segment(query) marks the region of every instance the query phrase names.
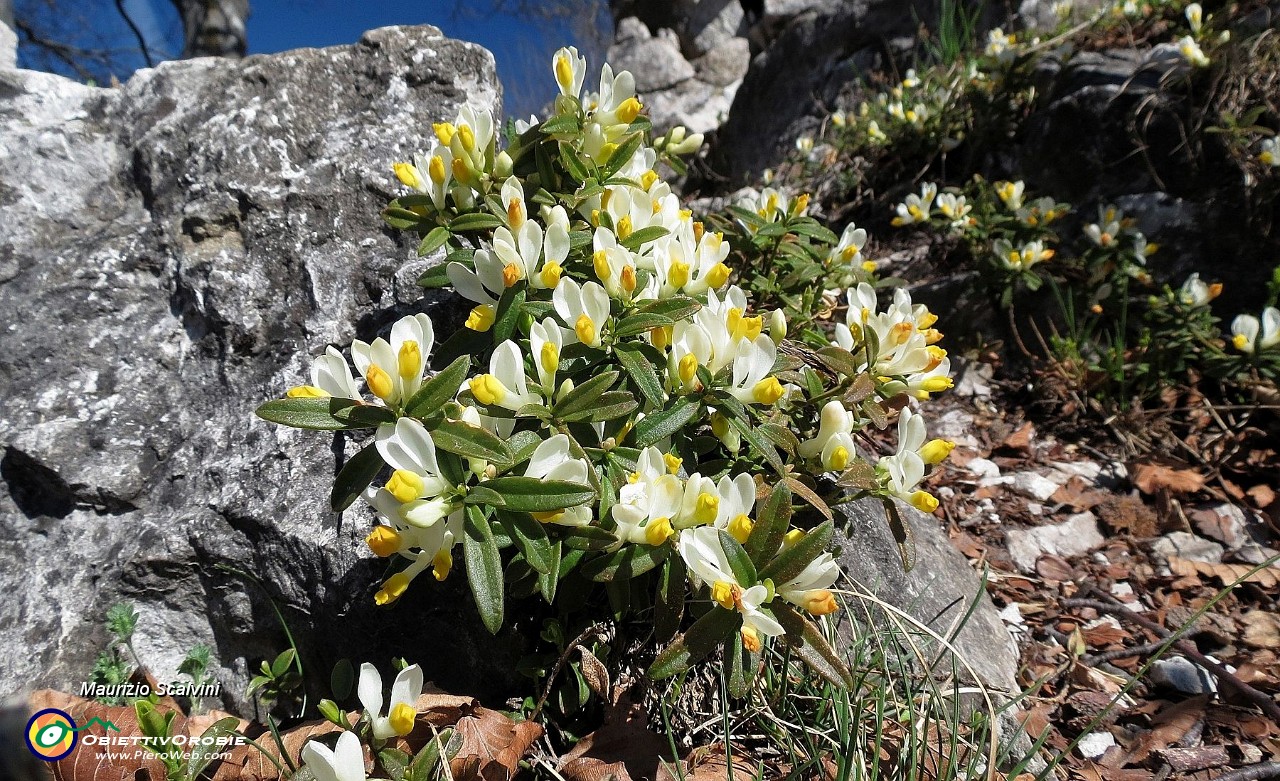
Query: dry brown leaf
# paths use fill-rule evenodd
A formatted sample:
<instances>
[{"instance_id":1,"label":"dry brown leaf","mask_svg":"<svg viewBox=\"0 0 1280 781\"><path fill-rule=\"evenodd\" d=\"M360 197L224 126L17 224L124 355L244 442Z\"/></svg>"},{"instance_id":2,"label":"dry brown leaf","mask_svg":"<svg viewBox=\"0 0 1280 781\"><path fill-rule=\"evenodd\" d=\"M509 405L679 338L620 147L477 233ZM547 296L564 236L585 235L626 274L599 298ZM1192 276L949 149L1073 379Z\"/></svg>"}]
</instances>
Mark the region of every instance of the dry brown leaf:
<instances>
[{"instance_id":1,"label":"dry brown leaf","mask_svg":"<svg viewBox=\"0 0 1280 781\"><path fill-rule=\"evenodd\" d=\"M1225 585L1231 584L1242 578L1247 582L1255 584L1267 589L1275 588L1280 585L1280 568L1273 566L1263 568L1249 575L1254 566L1242 564L1199 562L1179 557L1170 557L1167 562L1170 570L1176 577L1187 578L1198 576L1213 577Z\"/></svg>"},{"instance_id":2,"label":"dry brown leaf","mask_svg":"<svg viewBox=\"0 0 1280 781\"><path fill-rule=\"evenodd\" d=\"M1139 736L1130 747L1129 761L1133 764L1141 764L1154 751L1165 749L1180 740L1200 721L1204 719L1206 706L1210 699L1210 695L1200 695L1177 703L1160 711L1153 719L1152 728Z\"/></svg>"},{"instance_id":3,"label":"dry brown leaf","mask_svg":"<svg viewBox=\"0 0 1280 781\"><path fill-rule=\"evenodd\" d=\"M55 708L64 712L78 725L86 725L93 717L114 724L120 732L109 732L103 727L92 727L82 732L72 752L66 757L50 765L53 777L57 781L129 781L147 774L154 779L164 779L166 775L163 763L149 755L134 758L132 750L126 751L127 759L108 761L109 753L118 749L85 744L83 737L88 734L117 736L125 738L142 736L133 707L127 706L111 706L63 692L45 689L34 692L27 701L32 713L48 708ZM173 725L175 733L186 734L186 719L179 714Z\"/></svg>"},{"instance_id":4,"label":"dry brown leaf","mask_svg":"<svg viewBox=\"0 0 1280 781\"><path fill-rule=\"evenodd\" d=\"M452 726L463 738L462 748L450 763L450 770L457 781L505 781L514 776L521 760L542 733L542 728L534 722L515 722L495 711L484 708L475 698L448 694L429 684L417 702L418 715L413 731L397 742L396 747L413 755L434 739L439 729Z\"/></svg>"},{"instance_id":5,"label":"dry brown leaf","mask_svg":"<svg viewBox=\"0 0 1280 781\"><path fill-rule=\"evenodd\" d=\"M1145 462L1132 465L1130 471L1132 483L1144 493L1149 495L1157 493L1161 489L1167 489L1175 493L1193 493L1202 489L1205 484L1205 476L1194 469L1177 468L1157 463Z\"/></svg>"},{"instance_id":6,"label":"dry brown leaf","mask_svg":"<svg viewBox=\"0 0 1280 781\"><path fill-rule=\"evenodd\" d=\"M693 749L685 762L685 781L754 781L756 775L754 766L735 753L731 771L725 756L723 743Z\"/></svg>"},{"instance_id":7,"label":"dry brown leaf","mask_svg":"<svg viewBox=\"0 0 1280 781\"><path fill-rule=\"evenodd\" d=\"M1243 639L1245 643L1251 647L1273 649L1280 648L1280 617L1272 612L1264 610L1252 610L1239 618L1244 625Z\"/></svg>"},{"instance_id":8,"label":"dry brown leaf","mask_svg":"<svg viewBox=\"0 0 1280 781\"><path fill-rule=\"evenodd\" d=\"M668 779L672 777L665 764L673 760L667 740L648 729L642 708L632 705L624 694L617 705L608 706L602 727L583 738L562 759L558 772L568 781L602 781L612 775L619 781L638 781L642 779Z\"/></svg>"},{"instance_id":9,"label":"dry brown leaf","mask_svg":"<svg viewBox=\"0 0 1280 781\"><path fill-rule=\"evenodd\" d=\"M1021 451L1026 451L1030 449L1030 444L1035 434L1035 429L1033 424L1029 420L1008 436L1000 443L1000 447Z\"/></svg>"},{"instance_id":10,"label":"dry brown leaf","mask_svg":"<svg viewBox=\"0 0 1280 781\"><path fill-rule=\"evenodd\" d=\"M1258 484L1247 490L1246 494L1253 499L1257 507L1262 508L1266 508L1272 504L1276 498L1275 490L1265 484Z\"/></svg>"}]
</instances>

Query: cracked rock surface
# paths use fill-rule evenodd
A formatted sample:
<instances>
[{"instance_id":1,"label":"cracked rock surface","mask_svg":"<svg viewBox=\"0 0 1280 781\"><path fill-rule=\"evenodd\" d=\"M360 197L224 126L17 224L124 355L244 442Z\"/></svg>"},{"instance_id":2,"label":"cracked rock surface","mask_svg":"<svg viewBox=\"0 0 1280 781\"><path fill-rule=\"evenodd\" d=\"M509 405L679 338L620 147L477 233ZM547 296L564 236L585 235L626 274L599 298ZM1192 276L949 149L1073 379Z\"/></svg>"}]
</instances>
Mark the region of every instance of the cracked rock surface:
<instances>
[{"instance_id":1,"label":"cracked rock surface","mask_svg":"<svg viewBox=\"0 0 1280 781\"><path fill-rule=\"evenodd\" d=\"M353 448L344 435L286 430L253 417L255 405L304 380L310 360L328 345L372 338L407 311L453 314L412 285L419 262L409 243L384 226L378 212L397 191L389 164L424 146L433 121L451 119L464 100L497 111L502 97L490 52L427 27L372 30L354 45L228 60L166 62L113 89L99 89L38 72L0 68L0 533L0 696L44 685L76 688L106 642L102 616L118 600L132 600L142 614L134 643L160 681L172 680L184 652L198 641L211 645L226 704L239 707L250 665L287 647L267 595L281 606L319 682L341 655L386 664L393 654L415 657L440 684L480 694L501 694L509 683L519 643L493 641L478 623L462 577L416 590L389 612L371 610L382 567L360 544L370 522L366 509L332 513L326 501L333 474ZM220 564L253 574L266 591L220 568Z\"/></svg>"}]
</instances>

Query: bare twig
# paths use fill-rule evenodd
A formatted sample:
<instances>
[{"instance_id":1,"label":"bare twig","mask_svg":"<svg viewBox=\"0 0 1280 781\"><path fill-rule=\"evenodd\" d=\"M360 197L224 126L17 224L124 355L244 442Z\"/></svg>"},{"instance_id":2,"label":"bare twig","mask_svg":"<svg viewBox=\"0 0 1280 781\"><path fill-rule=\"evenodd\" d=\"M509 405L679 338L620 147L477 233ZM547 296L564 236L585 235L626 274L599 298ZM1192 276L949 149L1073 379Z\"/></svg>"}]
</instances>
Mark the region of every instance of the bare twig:
<instances>
[{"instance_id":1,"label":"bare twig","mask_svg":"<svg viewBox=\"0 0 1280 781\"><path fill-rule=\"evenodd\" d=\"M568 644L549 675L543 692L536 705L530 717L530 721L536 721L541 711L550 695L555 681L572 653L578 648L585 645L596 637L606 633L610 625L601 621L589 627Z\"/></svg>"},{"instance_id":2,"label":"bare twig","mask_svg":"<svg viewBox=\"0 0 1280 781\"><path fill-rule=\"evenodd\" d=\"M132 32L139 44L144 60L148 67L154 67L154 62L149 50L146 40L140 29L135 23L124 6L124 0L115 0L115 5L118 12Z\"/></svg>"},{"instance_id":3,"label":"bare twig","mask_svg":"<svg viewBox=\"0 0 1280 781\"><path fill-rule=\"evenodd\" d=\"M1271 762L1261 763L1242 768L1216 777L1213 781L1260 781L1280 777L1280 762Z\"/></svg>"},{"instance_id":4,"label":"bare twig","mask_svg":"<svg viewBox=\"0 0 1280 781\"><path fill-rule=\"evenodd\" d=\"M1208 658L1198 651L1190 642L1179 639L1172 644L1175 649L1212 673L1219 683L1233 690L1256 705L1272 719L1280 721L1280 708L1270 696L1246 684L1220 664ZM1158 624L1134 613L1125 606L1092 599L1064 599L1059 603L1065 608L1090 608L1129 620L1167 640L1173 632Z\"/></svg>"}]
</instances>

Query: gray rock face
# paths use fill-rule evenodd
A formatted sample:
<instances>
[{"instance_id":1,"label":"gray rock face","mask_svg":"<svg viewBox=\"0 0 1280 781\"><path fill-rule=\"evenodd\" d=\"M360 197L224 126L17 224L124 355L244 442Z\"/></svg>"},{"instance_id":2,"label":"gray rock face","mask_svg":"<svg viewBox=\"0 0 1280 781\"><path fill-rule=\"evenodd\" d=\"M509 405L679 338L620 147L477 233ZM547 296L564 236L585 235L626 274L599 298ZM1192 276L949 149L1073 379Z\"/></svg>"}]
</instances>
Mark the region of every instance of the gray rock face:
<instances>
[{"instance_id":1,"label":"gray rock face","mask_svg":"<svg viewBox=\"0 0 1280 781\"><path fill-rule=\"evenodd\" d=\"M393 654L419 660L432 678L478 694L502 693L520 644L494 641L481 628L459 578L414 590L388 612L372 608L382 566L362 549L368 511L330 512L326 499L333 472L353 449L346 437L281 429L253 417L255 405L304 380L310 360L329 344L371 338L400 315L432 305L412 283L417 260L408 244L383 225L378 213L398 187L389 166L424 145L432 122L451 119L464 100L495 111L501 100L491 54L476 45L446 39L435 27L375 29L355 45L250 58L172 62L139 73L119 89L97 89L32 71L0 70L0 312L0 578L0 695L42 685L77 688L104 642L101 617L114 602L131 599L142 612L136 649L161 680L170 680L185 649L200 641L212 645L227 704L238 705L251 664L286 645L264 591L219 568L223 564L259 577L284 611L318 683L342 655L385 664Z\"/></svg>"},{"instance_id":2,"label":"gray rock face","mask_svg":"<svg viewBox=\"0 0 1280 781\"><path fill-rule=\"evenodd\" d=\"M18 43L16 33L2 20L0 20L0 68L15 68L17 60L17 47Z\"/></svg>"},{"instance_id":3,"label":"gray rock face","mask_svg":"<svg viewBox=\"0 0 1280 781\"><path fill-rule=\"evenodd\" d=\"M862 500L841 505L838 511L848 518L848 534L837 534L842 569L866 592L903 611L944 637L977 600L971 616L951 642L972 673L957 661L957 674L965 680L977 679L995 692L1012 693L1019 691L1016 680L1019 663L1018 650L972 568L947 539L934 518L899 503L899 514L913 533L915 564L910 571L904 571L899 550L889 529L882 506L875 500ZM850 605L851 614L857 611L855 598ZM950 672L951 666L944 662L940 669Z\"/></svg>"},{"instance_id":4,"label":"gray rock face","mask_svg":"<svg viewBox=\"0 0 1280 781\"><path fill-rule=\"evenodd\" d=\"M731 186L744 183L784 159L793 150L796 137L816 130L819 116L834 106L841 90L872 69L885 48L885 41L914 33L918 19L929 19L935 4L921 0L854 0L845 2L802 2L782 4L804 12L777 26L766 49L753 59L726 120L720 129L710 162L716 173L727 177Z\"/></svg>"},{"instance_id":5,"label":"gray rock face","mask_svg":"<svg viewBox=\"0 0 1280 781\"><path fill-rule=\"evenodd\" d=\"M608 52L608 59L615 70L630 70L636 77L637 90L647 107L648 113L659 133L680 124L692 131L705 133L714 129L724 120L749 60L749 45L744 38L729 38L716 48L690 62L682 51L680 38L671 28L660 28L655 36L637 16L620 20L615 42Z\"/></svg>"}]
</instances>

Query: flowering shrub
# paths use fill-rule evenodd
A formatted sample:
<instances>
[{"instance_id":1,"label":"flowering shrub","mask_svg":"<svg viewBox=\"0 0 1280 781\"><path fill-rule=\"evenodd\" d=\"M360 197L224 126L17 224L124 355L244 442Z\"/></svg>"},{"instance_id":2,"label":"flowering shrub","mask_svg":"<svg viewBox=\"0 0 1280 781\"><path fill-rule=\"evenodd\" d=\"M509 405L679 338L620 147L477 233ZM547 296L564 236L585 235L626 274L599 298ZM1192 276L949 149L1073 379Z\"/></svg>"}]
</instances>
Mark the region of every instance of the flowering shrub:
<instances>
[{"instance_id":1,"label":"flowering shrub","mask_svg":"<svg viewBox=\"0 0 1280 781\"><path fill-rule=\"evenodd\" d=\"M951 386L935 316L900 290L881 307L860 251L866 235L853 227L840 239L804 215L805 202L772 192L732 210L733 235L749 238L737 257L757 257L767 247L780 266L734 270L726 234L695 220L659 174L702 143L679 128L653 139L630 73L602 68L598 91L583 94L586 62L570 47L555 54L552 70L560 93L548 119L510 125L502 136L486 111L464 106L453 122L436 124L431 148L394 169L410 192L384 211L389 225L422 235L419 254L446 253L419 281L425 287L450 287L473 304L464 326L440 341L432 319L422 314L401 318L387 336L350 346L358 381L340 352L331 347L312 366L311 381L258 408L265 420L319 430L374 430L373 439L337 475L332 497L338 511L362 497L378 514L367 545L389 565L374 601L390 605L421 575L448 578L459 544L479 612L491 632L502 626L507 592L538 593L550 603L569 588L650 582L657 636L671 639L688 609L697 619L660 654L649 671L657 678L681 672L724 642L740 679L749 682L764 644L776 638L828 679L847 685L850 676L811 619L838 609L831 590L841 573L829 549L836 519L825 500L848 492L881 498L891 514L894 497L930 512L938 503L919 483L952 445L926 438L922 418L907 405ZM819 300L848 307L833 331L805 323L812 350L787 340L788 316ZM898 408L898 452L868 461L854 439L869 425L884 428ZM835 278L857 286L823 293L822 283Z\"/></svg>"}]
</instances>

